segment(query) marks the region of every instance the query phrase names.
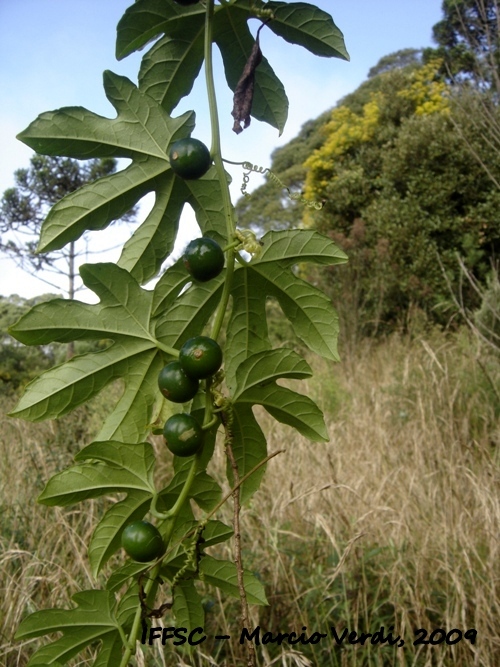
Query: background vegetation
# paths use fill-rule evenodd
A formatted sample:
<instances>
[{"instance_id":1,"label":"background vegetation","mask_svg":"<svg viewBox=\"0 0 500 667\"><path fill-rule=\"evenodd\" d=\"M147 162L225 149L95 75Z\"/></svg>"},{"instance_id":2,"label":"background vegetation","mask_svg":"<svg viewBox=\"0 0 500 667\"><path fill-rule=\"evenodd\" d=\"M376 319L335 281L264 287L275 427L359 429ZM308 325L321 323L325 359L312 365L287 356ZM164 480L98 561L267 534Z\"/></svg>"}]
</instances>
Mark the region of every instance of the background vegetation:
<instances>
[{"instance_id":1,"label":"background vegetation","mask_svg":"<svg viewBox=\"0 0 500 667\"><path fill-rule=\"evenodd\" d=\"M500 516L500 395L500 361L464 329L453 334L393 335L386 340L364 340L353 355L345 354L340 365L318 366L308 393L326 409L331 441L326 444L310 443L270 420L266 423L270 450L287 449L269 464L264 484L242 515L245 566L261 574L270 604L268 608L254 608L252 621L266 629L327 632L331 626L371 632L394 625L407 642L403 649L362 646L337 647L328 639L314 646L278 647L272 644L259 648L260 664L338 666L431 665L496 667L500 661L500 557L498 535ZM22 616L38 608L70 605L70 595L81 587L93 585L86 559L75 554L83 554L97 516L101 516L107 501L90 501L84 508L54 509L32 504L49 476L71 462L72 456L91 438L117 387L87 409L82 408L56 422L33 424L2 417L0 444L0 483L2 487L0 546L1 635L0 662L8 667L24 666L36 643L13 644L11 638ZM213 635L223 632L239 637L237 602L218 597L213 588L205 588L207 640L196 660L168 649L164 657L155 648L138 657L137 665L218 665L232 667L244 663L244 650L236 642L214 643ZM476 645L463 641L452 646L412 646L415 627L478 630ZM159 437L154 446L164 463L159 472L164 478L169 474L169 453ZM225 465L222 450L212 471L221 482ZM168 627L172 620L168 613L161 622Z\"/></svg>"}]
</instances>

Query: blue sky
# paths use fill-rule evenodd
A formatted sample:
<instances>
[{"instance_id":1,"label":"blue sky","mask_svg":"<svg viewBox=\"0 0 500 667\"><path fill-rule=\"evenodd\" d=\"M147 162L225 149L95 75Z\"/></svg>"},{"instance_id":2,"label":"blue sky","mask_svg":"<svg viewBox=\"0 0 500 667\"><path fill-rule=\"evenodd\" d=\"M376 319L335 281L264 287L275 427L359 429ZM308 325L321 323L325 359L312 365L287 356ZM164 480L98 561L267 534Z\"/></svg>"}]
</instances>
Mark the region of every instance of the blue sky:
<instances>
[{"instance_id":1,"label":"blue sky","mask_svg":"<svg viewBox=\"0 0 500 667\"><path fill-rule=\"evenodd\" d=\"M32 151L14 138L40 113L63 106L82 106L106 116L114 117L114 110L105 98L102 86L102 72L107 68L136 82L141 54L135 54L120 62L116 61L114 53L116 24L132 0L0 0L0 193L14 184L13 173L17 168L28 166ZM232 131L232 101L220 66L216 68L218 99L222 130L223 153L226 158L237 161L246 160L269 167L271 152L295 136L303 123L335 105L340 98L356 89L381 57L403 48L430 46L432 27L441 17L441 0L317 0L315 4L332 15L344 35L351 62L315 57L299 47L290 45L268 31L261 31L261 48L286 88L290 102L289 121L282 137L273 129L254 120L248 130L237 137ZM26 298L49 291L46 285L14 268L10 262L0 258L0 294L18 293ZM200 76L192 93L173 114L193 108L197 114L197 127L194 135L210 144L208 117L203 80ZM183 233L179 248L199 234L193 216L187 211L183 221ZM114 244L116 231L107 235L103 232L91 242L105 248ZM241 183L241 172L233 171L233 196L236 201ZM116 251L101 259L117 260ZM256 186L259 181L255 176L250 183Z\"/></svg>"}]
</instances>

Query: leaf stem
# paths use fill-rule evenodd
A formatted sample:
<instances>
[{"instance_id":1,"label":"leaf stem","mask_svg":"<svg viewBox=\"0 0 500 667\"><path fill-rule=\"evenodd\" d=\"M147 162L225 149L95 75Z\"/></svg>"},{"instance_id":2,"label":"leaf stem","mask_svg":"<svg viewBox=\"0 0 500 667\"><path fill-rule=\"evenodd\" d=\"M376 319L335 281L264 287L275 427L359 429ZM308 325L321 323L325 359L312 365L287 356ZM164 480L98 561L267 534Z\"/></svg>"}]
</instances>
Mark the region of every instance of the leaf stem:
<instances>
[{"instance_id":1,"label":"leaf stem","mask_svg":"<svg viewBox=\"0 0 500 667\"><path fill-rule=\"evenodd\" d=\"M191 464L189 471L182 489L174 505L166 514L166 518L176 517L177 515L187 499L198 468L198 464L203 450L201 449L195 456Z\"/></svg>"},{"instance_id":2,"label":"leaf stem","mask_svg":"<svg viewBox=\"0 0 500 667\"><path fill-rule=\"evenodd\" d=\"M152 340L153 340L157 348L161 350L169 355L174 357L177 358L179 357L179 351L158 341L158 340L153 338Z\"/></svg>"}]
</instances>

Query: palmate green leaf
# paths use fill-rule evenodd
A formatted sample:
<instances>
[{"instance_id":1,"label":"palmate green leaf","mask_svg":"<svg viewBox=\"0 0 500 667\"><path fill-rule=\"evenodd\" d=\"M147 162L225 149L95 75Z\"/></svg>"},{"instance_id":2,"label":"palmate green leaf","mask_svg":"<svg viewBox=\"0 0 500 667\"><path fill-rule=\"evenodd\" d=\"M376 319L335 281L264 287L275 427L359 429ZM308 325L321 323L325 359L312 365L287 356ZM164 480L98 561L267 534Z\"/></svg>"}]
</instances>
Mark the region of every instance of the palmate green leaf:
<instances>
[{"instance_id":1,"label":"palmate green leaf","mask_svg":"<svg viewBox=\"0 0 500 667\"><path fill-rule=\"evenodd\" d=\"M197 5L181 7L172 0L137 0L126 12L118 24L116 54L119 59L143 47L149 42L164 35L143 57L139 81L140 88L152 96L170 112L185 95L189 94L203 62L203 41L204 7ZM307 3L259 2L252 0L237 0L214 7L213 38L221 52L228 84L234 92L255 42L246 23L253 18L261 18L258 14L261 9L272 9L273 17L267 24L275 34L292 43L300 45L317 55L349 59L342 34L328 14ZM287 118L288 102L283 86L264 56L255 73L255 88L251 116L268 123L282 132Z\"/></svg>"},{"instance_id":2,"label":"palmate green leaf","mask_svg":"<svg viewBox=\"0 0 500 667\"><path fill-rule=\"evenodd\" d=\"M130 365L130 373L125 374L126 382L125 390L111 413L106 419L97 436L98 440L117 440L125 442L140 442L150 430L150 425L160 413L164 399L158 392L158 375L164 365L163 357L156 351L151 351L146 355L134 358L134 363Z\"/></svg>"},{"instance_id":3,"label":"palmate green leaf","mask_svg":"<svg viewBox=\"0 0 500 667\"><path fill-rule=\"evenodd\" d=\"M68 506L86 499L97 497L113 492L122 492L137 491L152 497L154 490L153 478L154 458L152 447L149 443L129 444L118 442L94 442L82 450L75 458L86 462L72 466L54 476L49 480L37 501L50 506Z\"/></svg>"},{"instance_id":4,"label":"palmate green leaf","mask_svg":"<svg viewBox=\"0 0 500 667\"><path fill-rule=\"evenodd\" d=\"M337 344L339 328L337 314L328 297L322 292L296 276L292 269L296 263L309 262L322 265L334 265L347 261L347 256L328 238L314 231L308 230L271 231L262 237L263 253L244 269L250 272L256 271L260 278L256 280L252 274L246 279L251 287L255 281L266 294L276 298L298 337L315 353L329 360L338 360Z\"/></svg>"},{"instance_id":5,"label":"palmate green leaf","mask_svg":"<svg viewBox=\"0 0 500 667\"><path fill-rule=\"evenodd\" d=\"M88 646L98 641L102 642L101 649L106 657L106 662L99 658L95 664L106 667L118 664L121 658L123 646L119 632L119 624L115 616L116 603L114 597L109 591L89 590L75 594L72 599L78 607L69 610L59 609L50 609L36 612L27 617L20 625L15 637L19 641L59 632L64 633L61 638L37 650L28 663L29 667L64 664Z\"/></svg>"},{"instance_id":6,"label":"palmate green leaf","mask_svg":"<svg viewBox=\"0 0 500 667\"><path fill-rule=\"evenodd\" d=\"M141 288L128 272L112 264L83 265L80 270L84 283L100 297L100 304L93 305L59 299L40 304L31 310L12 327L12 335L26 344L45 344L52 341L67 342L71 340L108 338L115 341L108 349L75 357L65 363L46 372L27 386L26 390L12 414L33 421L59 417L93 397L110 382L123 376L125 380L124 392L96 439L122 439L129 442L140 442L148 432L158 400L157 376L165 362L151 331L156 324L151 318L153 294Z\"/></svg>"},{"instance_id":7,"label":"palmate green leaf","mask_svg":"<svg viewBox=\"0 0 500 667\"><path fill-rule=\"evenodd\" d=\"M65 196L52 207L41 228L38 252L48 252L62 248L67 244L78 239L87 231L97 231L105 229L113 220L117 220L125 214L145 195L152 190L157 182L162 182L157 177L165 175L166 163L158 158L141 157L135 159L133 163L122 171L102 178L83 186L74 192Z\"/></svg>"},{"instance_id":8,"label":"palmate green leaf","mask_svg":"<svg viewBox=\"0 0 500 667\"><path fill-rule=\"evenodd\" d=\"M275 381L280 378L304 379L312 376L312 371L308 363L292 350L284 348L269 350L254 354L241 363L236 374L236 389L232 398L235 402L243 393L251 388L257 388Z\"/></svg>"},{"instance_id":9,"label":"palmate green leaf","mask_svg":"<svg viewBox=\"0 0 500 667\"><path fill-rule=\"evenodd\" d=\"M151 98L140 91L129 79L107 70L103 75L103 83L106 95L117 112L117 118L111 119L100 116L81 107L65 107L58 110L43 113L23 131L17 137L37 152L50 155L62 155L78 159L86 159L104 156L121 157L134 159L152 157L164 162L164 171L168 168L167 148L170 142L188 135L194 127L194 112L189 112L178 118L172 118Z\"/></svg>"},{"instance_id":10,"label":"palmate green leaf","mask_svg":"<svg viewBox=\"0 0 500 667\"><path fill-rule=\"evenodd\" d=\"M232 290L232 310L228 324L225 361L226 382L233 394L236 388L236 372L242 362L251 355L272 348L268 335L264 296L276 297L298 336L315 352L328 359L337 360L338 319L333 307L325 295L295 276L292 269L295 264L309 262L324 265L333 265L347 261L347 257L329 238L311 230L268 231L262 238L263 250L260 256L252 261L248 267L239 268L235 271ZM294 294L292 299L286 291L290 288ZM293 298L297 298L299 303L293 303Z\"/></svg>"},{"instance_id":11,"label":"palmate green leaf","mask_svg":"<svg viewBox=\"0 0 500 667\"><path fill-rule=\"evenodd\" d=\"M215 41L221 52L224 65L226 79L229 87L234 93L246 64L251 54L255 41L248 27L247 22L252 15L247 6L231 4L215 14L213 32ZM278 129L281 136L288 117L288 99L283 85L274 72L264 55L261 62L255 72L254 91L251 112L251 116Z\"/></svg>"},{"instance_id":12,"label":"palmate green leaf","mask_svg":"<svg viewBox=\"0 0 500 667\"><path fill-rule=\"evenodd\" d=\"M191 13L184 17L180 17L168 26L168 34L159 40L147 53L142 60L138 78L140 88L155 99L170 114L180 100L191 92L193 84L199 73L204 60L204 11L195 14Z\"/></svg>"},{"instance_id":13,"label":"palmate green leaf","mask_svg":"<svg viewBox=\"0 0 500 667\"><path fill-rule=\"evenodd\" d=\"M101 649L92 667L115 667L121 659L123 652L123 642L121 638L118 634L110 634L102 644Z\"/></svg>"},{"instance_id":14,"label":"palmate green leaf","mask_svg":"<svg viewBox=\"0 0 500 667\"><path fill-rule=\"evenodd\" d=\"M233 422L232 426L233 436L232 447L240 479L267 457L267 440L253 413L251 406L242 403L238 403L233 406ZM240 485L240 500L242 504L248 501L259 488L267 466L262 464L250 477ZM227 466L227 476L232 486L234 483L234 476L229 460Z\"/></svg>"},{"instance_id":15,"label":"palmate green leaf","mask_svg":"<svg viewBox=\"0 0 500 667\"><path fill-rule=\"evenodd\" d=\"M224 216L222 200L220 196L220 186L215 168L211 167L202 178L191 181L184 181L170 172L164 174L155 189L156 197L154 206L147 218L137 229L124 245L118 265L127 270L142 284L158 274L165 258L169 256L173 250L177 234L180 215L185 204L189 204L193 209L203 235L211 237L221 245L225 245L226 224Z\"/></svg>"},{"instance_id":16,"label":"palmate green leaf","mask_svg":"<svg viewBox=\"0 0 500 667\"><path fill-rule=\"evenodd\" d=\"M205 526L202 535L203 538L202 547L204 549L219 543L226 541L232 537L233 531L230 527L218 520L209 520Z\"/></svg>"},{"instance_id":17,"label":"palmate green leaf","mask_svg":"<svg viewBox=\"0 0 500 667\"><path fill-rule=\"evenodd\" d=\"M263 246L260 256L251 263L259 265L277 261L290 265L309 262L320 265L334 265L347 262L348 257L330 238L314 230L302 229L292 229L294 230L268 231L261 239Z\"/></svg>"},{"instance_id":18,"label":"palmate green leaf","mask_svg":"<svg viewBox=\"0 0 500 667\"><path fill-rule=\"evenodd\" d=\"M139 87L149 93L168 110L174 109L182 97L191 91L193 83L199 72L203 61L204 21L204 10L201 6L181 7L170 0L137 0L125 13L118 25L116 57L121 58L140 48L152 39L164 33L164 37L145 54L139 78ZM213 29L213 38L221 52L228 86L234 91L249 57L255 41L247 25L248 19L256 17L248 3L241 3L215 6ZM264 56L256 72L252 116L277 128L282 133L287 117L288 101L282 84Z\"/></svg>"},{"instance_id":19,"label":"palmate green leaf","mask_svg":"<svg viewBox=\"0 0 500 667\"><path fill-rule=\"evenodd\" d=\"M144 47L148 42L164 33L168 34L175 31L177 23L183 25L187 19L197 25L204 22L205 8L198 4L184 7L171 0L137 0L134 4L128 7L117 26L116 57L119 60Z\"/></svg>"},{"instance_id":20,"label":"palmate green leaf","mask_svg":"<svg viewBox=\"0 0 500 667\"><path fill-rule=\"evenodd\" d=\"M181 580L174 586L173 597L173 605L172 610L175 617L177 626L187 628L188 632L198 627L203 628L205 617L201 598L197 591L193 580Z\"/></svg>"},{"instance_id":21,"label":"palmate green leaf","mask_svg":"<svg viewBox=\"0 0 500 667\"><path fill-rule=\"evenodd\" d=\"M265 350L252 355L240 364L236 372L235 389L231 396L233 404L233 450L241 478L264 460L267 454L266 439L252 412L252 405L261 404L274 417L279 421L294 427L301 433L313 440L329 440L321 411L309 398L276 385L275 381L280 378L303 379L311 376L312 372L307 362L291 350L282 348L273 350ZM265 466L261 465L241 486L242 503L249 499L258 488L265 471ZM228 463L227 468L228 477L233 484L233 471Z\"/></svg>"},{"instance_id":22,"label":"palmate green leaf","mask_svg":"<svg viewBox=\"0 0 500 667\"><path fill-rule=\"evenodd\" d=\"M168 311L172 306L180 293L188 283L192 281L191 277L184 266L182 257L166 270L158 281L155 287L153 301L153 311L155 315L159 313Z\"/></svg>"},{"instance_id":23,"label":"palmate green leaf","mask_svg":"<svg viewBox=\"0 0 500 667\"><path fill-rule=\"evenodd\" d=\"M282 2L271 0L264 6L273 12L273 18L268 24L270 29L277 35L283 38L288 42L302 46L315 55L326 57L334 57L349 60L349 56L346 50L343 35L330 15L312 4L301 2Z\"/></svg>"},{"instance_id":24,"label":"palmate green leaf","mask_svg":"<svg viewBox=\"0 0 500 667\"><path fill-rule=\"evenodd\" d=\"M242 362L251 354L270 349L271 345L268 334L265 299L266 285L265 281L261 279L258 273L244 270L236 270L233 276L233 281L231 293L232 299L232 308L227 328L224 365L226 383L232 393L235 389L236 383L236 372Z\"/></svg>"},{"instance_id":25,"label":"palmate green leaf","mask_svg":"<svg viewBox=\"0 0 500 667\"><path fill-rule=\"evenodd\" d=\"M161 181L157 178L169 170L168 147L172 141L189 135L194 126L194 114L190 113L173 120L153 99L141 92L130 80L107 71L103 74L106 95L117 111L117 119L108 119L81 108L70 107L42 114L18 135L19 139L38 152L50 155L62 155L79 159L110 156L132 158L132 164L124 170L91 183L66 196L52 208L42 227L38 251L55 250L78 238L88 229L102 229L132 207L144 194L155 189Z\"/></svg>"},{"instance_id":26,"label":"palmate green leaf","mask_svg":"<svg viewBox=\"0 0 500 667\"><path fill-rule=\"evenodd\" d=\"M198 283L192 285L176 298L175 302L167 309L163 310L163 299L156 300L155 314L158 315L155 331L155 336L162 344L179 349L187 339L201 332L216 308L221 298L225 276L225 270L219 276L205 283ZM164 283L160 282L158 286L159 291L163 296L163 287Z\"/></svg>"},{"instance_id":27,"label":"palmate green leaf","mask_svg":"<svg viewBox=\"0 0 500 667\"><path fill-rule=\"evenodd\" d=\"M149 365L157 351L152 352L149 345L144 341L131 340L126 343L121 341L102 351L75 357L61 365L42 373L39 377L28 384L22 397L10 415L36 422L61 416L74 409L92 398L112 381L122 376L133 377L131 374L139 363ZM144 424L145 431L148 422L146 417Z\"/></svg>"},{"instance_id":28,"label":"palmate green leaf","mask_svg":"<svg viewBox=\"0 0 500 667\"><path fill-rule=\"evenodd\" d=\"M277 299L285 315L290 322L298 338L314 352L325 359L339 361L337 346L339 330L338 316L328 296L321 291L298 277L284 264L276 262L256 265L248 270L255 270L266 282L267 294Z\"/></svg>"},{"instance_id":29,"label":"palmate green leaf","mask_svg":"<svg viewBox=\"0 0 500 667\"><path fill-rule=\"evenodd\" d=\"M156 206L125 246L118 263L142 283L155 276L173 249L183 206L188 202L193 208L203 234L211 235L220 242L225 242L225 222L222 212L220 185L213 166L203 177L188 183L172 173L168 157L169 147L173 141L188 136L194 128L194 112L173 119L154 99L137 88L130 80L107 71L103 74L106 95L117 111L116 119L105 118L80 107L68 107L42 114L18 135L19 139L40 153L84 159L109 156L131 158L133 162L120 172L104 177L86 185L63 198L53 206L43 224L38 250L45 252L62 248L66 244L79 238L88 230L101 230L126 213L146 194L155 192Z\"/></svg>"},{"instance_id":30,"label":"palmate green leaf","mask_svg":"<svg viewBox=\"0 0 500 667\"><path fill-rule=\"evenodd\" d=\"M141 288L128 272L112 264L97 264L80 267L84 283L100 297L100 304L93 305L59 299L39 304L23 317L11 329L12 336L27 344L46 344L52 341L67 342L71 340L108 338L115 341L108 349L75 357L65 363L46 372L27 386L25 393L11 414L32 421L55 418L65 414L96 395L111 381L123 377L125 386L121 397L97 436L99 440L119 439L128 442L140 442L146 436L163 400L158 391L157 376L166 361L157 346L158 342L179 349L186 339L202 330L217 306L222 292L223 275L207 284L191 288L179 296L178 291L186 284L179 265L172 268L158 286L160 297ZM151 316L154 300L159 313L157 317ZM164 287L173 273L174 279L170 286Z\"/></svg>"},{"instance_id":31,"label":"palmate green leaf","mask_svg":"<svg viewBox=\"0 0 500 667\"><path fill-rule=\"evenodd\" d=\"M113 505L104 515L94 530L88 549L89 559L95 577L102 567L113 554L121 547L121 534L126 525L133 521L142 519L149 509L154 487L153 475L155 460L153 449L149 442L131 446L120 442L93 442L78 453L75 457L75 461L100 461L109 465L117 467L140 477L145 486L143 490L127 488L127 497Z\"/></svg>"},{"instance_id":32,"label":"palmate green leaf","mask_svg":"<svg viewBox=\"0 0 500 667\"><path fill-rule=\"evenodd\" d=\"M155 188L155 203L150 213L123 246L122 252L117 264L122 268L128 271L142 285L158 273L165 258L170 255L173 249L178 230L179 219L185 202L184 192L178 185L178 180L173 173L165 173L161 183Z\"/></svg>"},{"instance_id":33,"label":"palmate green leaf","mask_svg":"<svg viewBox=\"0 0 500 667\"><path fill-rule=\"evenodd\" d=\"M239 591L238 587L236 565L232 562L219 560L205 554L200 560L199 565L199 578L206 582L219 588L226 593L234 597L239 598ZM249 604L267 605L268 603L265 593L264 588L258 579L250 572L244 570L244 584Z\"/></svg>"},{"instance_id":34,"label":"palmate green leaf","mask_svg":"<svg viewBox=\"0 0 500 667\"><path fill-rule=\"evenodd\" d=\"M101 645L99 653L92 667L116 667L119 663L123 654L123 643L118 631L105 633L93 628L86 628L79 632L75 627L72 631L68 629L63 637L39 649L28 662L26 667L57 667L57 665L67 665L69 660L89 646L101 640Z\"/></svg>"},{"instance_id":35,"label":"palmate green leaf","mask_svg":"<svg viewBox=\"0 0 500 667\"><path fill-rule=\"evenodd\" d=\"M253 405L258 404L262 405L275 419L296 429L303 435L313 441L328 441L329 439L322 412L311 399L286 388L273 384L252 387L242 393L238 398L236 405L241 404Z\"/></svg>"},{"instance_id":36,"label":"palmate green leaf","mask_svg":"<svg viewBox=\"0 0 500 667\"><path fill-rule=\"evenodd\" d=\"M142 340L151 345L155 342L149 328L153 296L151 292L142 289L128 273L111 263L97 263L80 266L80 274L85 285L101 299L99 304L91 305L74 300L56 299L41 303L32 309L10 328L11 335L26 345L41 345L53 342L67 342L75 340L109 338L122 340L126 337Z\"/></svg>"},{"instance_id":37,"label":"palmate green leaf","mask_svg":"<svg viewBox=\"0 0 500 667\"><path fill-rule=\"evenodd\" d=\"M94 575L98 573L107 560L119 549L122 531L128 523L140 519L149 511L152 498L155 492L154 477L155 456L152 446L148 443L133 444L118 442L93 442L78 453L75 457L77 464L57 474L50 479L38 500L43 504L66 506L87 499L118 492L126 493L127 497L113 505L104 515L94 531L89 547L89 557ZM196 476L190 496L207 512L217 503L221 494L220 488L206 472L200 471ZM186 478L187 469L183 468L159 495L158 507L162 512L173 507ZM190 505L186 504L175 519L174 531L184 530L184 526L195 520ZM208 530L214 543L222 540L224 531L219 529L219 533L212 527ZM161 522L158 528L162 534L167 522ZM132 569L124 579L135 574L136 570Z\"/></svg>"}]
</instances>

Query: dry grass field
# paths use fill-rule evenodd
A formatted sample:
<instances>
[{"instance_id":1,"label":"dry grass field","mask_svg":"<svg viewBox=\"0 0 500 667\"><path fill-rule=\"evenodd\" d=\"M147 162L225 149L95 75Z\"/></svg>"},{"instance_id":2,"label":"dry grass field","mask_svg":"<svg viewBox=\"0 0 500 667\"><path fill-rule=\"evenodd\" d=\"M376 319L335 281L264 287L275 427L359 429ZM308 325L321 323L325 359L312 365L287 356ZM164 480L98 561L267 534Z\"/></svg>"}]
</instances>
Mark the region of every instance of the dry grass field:
<instances>
[{"instance_id":1,"label":"dry grass field","mask_svg":"<svg viewBox=\"0 0 500 667\"><path fill-rule=\"evenodd\" d=\"M380 343L366 341L338 365L315 362L315 376L307 385L298 383L296 388L316 399L326 412L331 442L311 443L262 414L270 450L287 449L269 462L264 484L242 513L245 567L258 573L266 587L270 607L252 607L252 621L264 631L329 632L333 626L340 637L344 629L372 633L383 628L402 638L405 646L337 643L329 636L314 644L296 645L269 643L257 648L259 665L305 666L498 667L500 659L500 360L480 351L466 332L449 336L438 333L412 338L392 337ZM80 588L94 587L84 550L103 505L91 501L63 511L34 504L49 475L70 463L74 453L89 440L97 425L103 401L55 423L30 424L1 417L0 444L1 528L0 537L0 665L24 667L36 643L16 644L12 638L20 619L37 608L71 605L70 596ZM237 600L221 599L213 588L204 590L207 609L205 631L210 639L191 655L153 649L137 655L137 665L218 665L233 667L246 664L245 649L238 641L241 630ZM414 645L422 627L435 644ZM220 478L224 464L222 451L214 462L213 474ZM168 457L160 441L156 445L165 462L159 473L168 475ZM226 632L234 640L217 644L211 637ZM231 507L228 503L221 519L231 522ZM227 557L229 545L218 547ZM91 665L82 658L73 665Z\"/></svg>"}]
</instances>

